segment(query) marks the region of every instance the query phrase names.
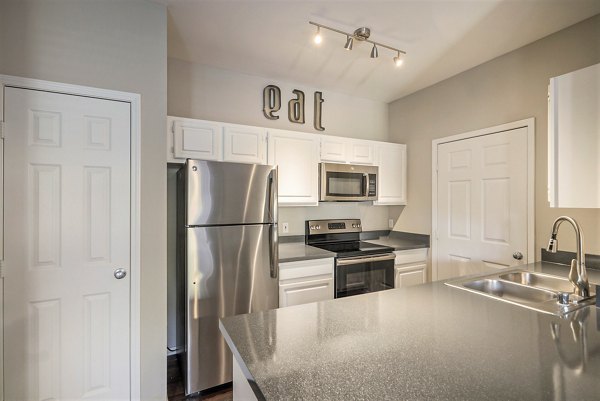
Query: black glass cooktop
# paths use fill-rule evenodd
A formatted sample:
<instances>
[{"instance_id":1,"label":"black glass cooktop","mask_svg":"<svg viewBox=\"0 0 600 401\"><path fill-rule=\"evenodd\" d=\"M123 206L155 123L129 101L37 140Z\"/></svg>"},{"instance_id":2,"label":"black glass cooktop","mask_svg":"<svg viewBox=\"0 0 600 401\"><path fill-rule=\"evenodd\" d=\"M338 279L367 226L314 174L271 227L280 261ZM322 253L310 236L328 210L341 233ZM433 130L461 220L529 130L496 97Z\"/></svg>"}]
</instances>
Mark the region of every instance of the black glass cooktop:
<instances>
[{"instance_id":1,"label":"black glass cooktop","mask_svg":"<svg viewBox=\"0 0 600 401\"><path fill-rule=\"evenodd\" d=\"M338 257L349 257L366 255L379 254L393 252L393 248L384 246L362 241L346 241L342 242L330 242L310 245L336 253Z\"/></svg>"}]
</instances>

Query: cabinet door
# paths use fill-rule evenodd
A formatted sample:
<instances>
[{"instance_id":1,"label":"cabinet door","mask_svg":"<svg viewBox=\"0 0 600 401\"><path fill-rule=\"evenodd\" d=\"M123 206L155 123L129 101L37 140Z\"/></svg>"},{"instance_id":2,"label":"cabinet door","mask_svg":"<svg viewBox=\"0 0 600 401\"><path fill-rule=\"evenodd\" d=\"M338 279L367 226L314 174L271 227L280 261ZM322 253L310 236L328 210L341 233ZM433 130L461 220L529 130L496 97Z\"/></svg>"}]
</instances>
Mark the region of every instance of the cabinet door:
<instances>
[{"instance_id":1,"label":"cabinet door","mask_svg":"<svg viewBox=\"0 0 600 401\"><path fill-rule=\"evenodd\" d=\"M223 132L224 150L223 161L245 163L266 164L267 132L265 128L236 125L225 125Z\"/></svg>"},{"instance_id":2,"label":"cabinet door","mask_svg":"<svg viewBox=\"0 0 600 401\"><path fill-rule=\"evenodd\" d=\"M321 139L321 144L320 157L321 161L326 162L332 162L345 163L348 159L347 155L348 139L340 137L322 136Z\"/></svg>"},{"instance_id":3,"label":"cabinet door","mask_svg":"<svg viewBox=\"0 0 600 401\"><path fill-rule=\"evenodd\" d=\"M373 204L380 205L407 205L406 178L406 145L401 144L381 143L376 145L377 163L379 167L378 186L378 200Z\"/></svg>"},{"instance_id":4,"label":"cabinet door","mask_svg":"<svg viewBox=\"0 0 600 401\"><path fill-rule=\"evenodd\" d=\"M349 156L348 161L351 163L362 164L366 164L370 165L374 164L374 155L375 151L373 142L360 140L349 140Z\"/></svg>"},{"instance_id":5,"label":"cabinet door","mask_svg":"<svg viewBox=\"0 0 600 401\"><path fill-rule=\"evenodd\" d=\"M332 299L334 298L333 291L333 278L327 278L299 281L290 283L280 282L279 289L279 306L282 307L297 305L314 302Z\"/></svg>"},{"instance_id":6,"label":"cabinet door","mask_svg":"<svg viewBox=\"0 0 600 401\"><path fill-rule=\"evenodd\" d=\"M424 264L422 265L411 266L410 268L404 267L396 267L395 272L395 288L399 288L422 284L426 282L425 271L426 273L426 265Z\"/></svg>"},{"instance_id":7,"label":"cabinet door","mask_svg":"<svg viewBox=\"0 0 600 401\"><path fill-rule=\"evenodd\" d=\"M182 119L175 119L173 123L174 143L174 157L181 159L191 158L205 160L222 160L222 125L217 123L202 120Z\"/></svg>"},{"instance_id":8,"label":"cabinet door","mask_svg":"<svg viewBox=\"0 0 600 401\"><path fill-rule=\"evenodd\" d=\"M318 206L318 169L319 147L319 137L312 134L306 134L277 130L269 131L268 150L268 164L278 165L278 197L280 206L292 206L296 205L309 206Z\"/></svg>"}]
</instances>

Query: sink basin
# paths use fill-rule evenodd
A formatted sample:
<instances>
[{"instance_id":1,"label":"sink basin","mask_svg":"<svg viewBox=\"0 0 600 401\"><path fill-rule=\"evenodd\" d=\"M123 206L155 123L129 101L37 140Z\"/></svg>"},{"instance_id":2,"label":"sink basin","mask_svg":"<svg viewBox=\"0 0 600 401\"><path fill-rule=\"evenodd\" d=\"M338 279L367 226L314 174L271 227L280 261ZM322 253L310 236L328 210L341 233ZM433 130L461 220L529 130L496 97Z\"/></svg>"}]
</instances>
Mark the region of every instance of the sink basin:
<instances>
[{"instance_id":1,"label":"sink basin","mask_svg":"<svg viewBox=\"0 0 600 401\"><path fill-rule=\"evenodd\" d=\"M559 277L543 274L519 271L500 275L500 279L521 284L528 286L545 289L553 291L568 292L570 293L574 291L574 286L566 278L564 279Z\"/></svg>"},{"instance_id":2,"label":"sink basin","mask_svg":"<svg viewBox=\"0 0 600 401\"><path fill-rule=\"evenodd\" d=\"M594 284L589 284L592 292L592 297L583 299L574 294L574 287L568 280L560 277L539 273L534 273L522 270L508 271L474 278L472 276L447 282L446 285L464 290L505 302L537 311L558 316L562 316L568 313L586 306L591 305L595 302L595 296L593 292ZM569 296L566 303L562 304L558 302L558 293L568 293Z\"/></svg>"},{"instance_id":3,"label":"sink basin","mask_svg":"<svg viewBox=\"0 0 600 401\"><path fill-rule=\"evenodd\" d=\"M467 288L512 301L521 302L534 302L534 303L550 301L557 299L557 295L550 291L515 284L511 282L492 279L483 279L465 283L463 285Z\"/></svg>"}]
</instances>

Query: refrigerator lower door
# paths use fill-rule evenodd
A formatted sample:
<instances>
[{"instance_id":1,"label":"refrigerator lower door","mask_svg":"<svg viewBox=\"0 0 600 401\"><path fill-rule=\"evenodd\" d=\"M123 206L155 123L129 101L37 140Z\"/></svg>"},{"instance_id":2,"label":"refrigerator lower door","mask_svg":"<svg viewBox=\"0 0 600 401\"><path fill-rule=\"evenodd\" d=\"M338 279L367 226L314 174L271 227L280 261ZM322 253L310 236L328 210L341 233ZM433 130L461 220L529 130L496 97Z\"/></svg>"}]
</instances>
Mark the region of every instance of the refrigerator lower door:
<instances>
[{"instance_id":1,"label":"refrigerator lower door","mask_svg":"<svg viewBox=\"0 0 600 401\"><path fill-rule=\"evenodd\" d=\"M218 329L218 320L222 317L278 308L278 282L271 270L271 253L273 237L272 230L277 228L273 224L258 225L196 227L186 229L186 368L185 383L186 395L228 382L232 380L232 355Z\"/></svg>"}]
</instances>

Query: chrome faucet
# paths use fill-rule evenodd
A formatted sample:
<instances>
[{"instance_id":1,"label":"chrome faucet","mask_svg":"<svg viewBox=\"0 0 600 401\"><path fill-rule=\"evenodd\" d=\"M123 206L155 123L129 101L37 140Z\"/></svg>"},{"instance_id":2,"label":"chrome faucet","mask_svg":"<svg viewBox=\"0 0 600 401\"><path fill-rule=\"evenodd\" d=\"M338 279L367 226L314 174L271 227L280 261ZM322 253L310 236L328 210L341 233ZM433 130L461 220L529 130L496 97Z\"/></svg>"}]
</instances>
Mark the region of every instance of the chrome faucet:
<instances>
[{"instance_id":1,"label":"chrome faucet","mask_svg":"<svg viewBox=\"0 0 600 401\"><path fill-rule=\"evenodd\" d=\"M575 293L579 296L586 298L590 296L589 285L585 263L585 254L583 248L583 233L578 223L573 219L567 216L559 216L554 222L552 229L551 239L549 241L547 249L548 252L556 253L558 249L557 233L559 227L563 221L567 221L574 227L576 238L576 259L571 260L571 267L569 275L569 280L574 286Z\"/></svg>"}]
</instances>

